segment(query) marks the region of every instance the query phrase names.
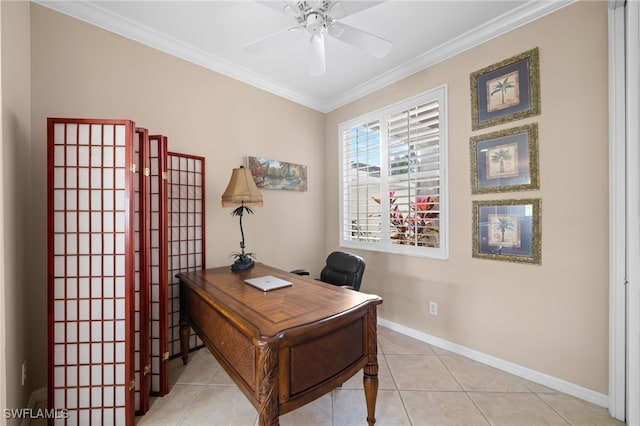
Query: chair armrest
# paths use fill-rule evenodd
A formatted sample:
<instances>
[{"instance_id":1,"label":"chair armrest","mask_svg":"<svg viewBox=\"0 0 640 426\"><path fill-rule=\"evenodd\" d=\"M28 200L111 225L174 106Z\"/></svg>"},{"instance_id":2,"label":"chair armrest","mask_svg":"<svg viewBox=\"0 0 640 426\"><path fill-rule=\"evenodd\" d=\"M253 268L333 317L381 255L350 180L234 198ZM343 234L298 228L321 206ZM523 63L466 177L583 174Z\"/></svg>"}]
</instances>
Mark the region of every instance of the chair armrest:
<instances>
[{"instance_id":1,"label":"chair armrest","mask_svg":"<svg viewBox=\"0 0 640 426\"><path fill-rule=\"evenodd\" d=\"M306 275L310 275L310 273L308 270L302 269L297 269L290 272L297 275L305 276Z\"/></svg>"}]
</instances>

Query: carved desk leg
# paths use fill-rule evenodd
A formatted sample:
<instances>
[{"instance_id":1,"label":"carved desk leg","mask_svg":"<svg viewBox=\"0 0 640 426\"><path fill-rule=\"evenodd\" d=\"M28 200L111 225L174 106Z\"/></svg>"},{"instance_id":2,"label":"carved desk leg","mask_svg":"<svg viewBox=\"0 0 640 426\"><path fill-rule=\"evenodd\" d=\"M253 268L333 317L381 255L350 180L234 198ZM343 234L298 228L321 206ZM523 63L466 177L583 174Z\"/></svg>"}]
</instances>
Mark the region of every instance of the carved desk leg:
<instances>
[{"instance_id":1,"label":"carved desk leg","mask_svg":"<svg viewBox=\"0 0 640 426\"><path fill-rule=\"evenodd\" d=\"M188 361L189 351L189 346L190 326L188 321L182 316L179 323L180 325L180 334L181 348L183 364L186 365Z\"/></svg>"},{"instance_id":2,"label":"carved desk leg","mask_svg":"<svg viewBox=\"0 0 640 426\"><path fill-rule=\"evenodd\" d=\"M366 315L367 328L368 362L364 369L364 375L363 380L367 409L367 421L369 426L373 426L376 422L375 415L375 411L378 389L378 372L377 349L377 328L376 311L374 307L368 311Z\"/></svg>"},{"instance_id":3,"label":"carved desk leg","mask_svg":"<svg viewBox=\"0 0 640 426\"><path fill-rule=\"evenodd\" d=\"M277 380L278 380L278 357L277 348L272 345L262 342L260 342L257 347L258 352L257 377L259 409L259 426L279 426L279 408Z\"/></svg>"}]
</instances>

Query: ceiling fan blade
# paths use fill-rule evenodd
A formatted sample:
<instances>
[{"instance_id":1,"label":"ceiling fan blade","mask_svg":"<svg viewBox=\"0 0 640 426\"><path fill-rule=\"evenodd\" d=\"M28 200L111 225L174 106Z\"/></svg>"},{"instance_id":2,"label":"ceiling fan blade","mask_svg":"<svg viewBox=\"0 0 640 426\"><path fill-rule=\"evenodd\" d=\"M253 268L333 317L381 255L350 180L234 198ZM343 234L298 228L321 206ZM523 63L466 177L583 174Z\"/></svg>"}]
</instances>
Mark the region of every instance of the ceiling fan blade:
<instances>
[{"instance_id":1,"label":"ceiling fan blade","mask_svg":"<svg viewBox=\"0 0 640 426\"><path fill-rule=\"evenodd\" d=\"M289 33L302 29L299 27L295 26L293 27L287 28L268 35L247 44L243 46L244 50L250 53L258 53L263 51L274 45L278 44L282 40L288 37Z\"/></svg>"},{"instance_id":2,"label":"ceiling fan blade","mask_svg":"<svg viewBox=\"0 0 640 426\"><path fill-rule=\"evenodd\" d=\"M325 74L326 70L325 53L324 34L320 33L312 35L310 43L310 76L319 76Z\"/></svg>"},{"instance_id":3,"label":"ceiling fan blade","mask_svg":"<svg viewBox=\"0 0 640 426\"><path fill-rule=\"evenodd\" d=\"M340 22L333 22L328 29L328 33L332 36L346 43L358 48L368 54L377 58L381 58L387 55L390 51L393 44L389 41L364 31Z\"/></svg>"}]
</instances>

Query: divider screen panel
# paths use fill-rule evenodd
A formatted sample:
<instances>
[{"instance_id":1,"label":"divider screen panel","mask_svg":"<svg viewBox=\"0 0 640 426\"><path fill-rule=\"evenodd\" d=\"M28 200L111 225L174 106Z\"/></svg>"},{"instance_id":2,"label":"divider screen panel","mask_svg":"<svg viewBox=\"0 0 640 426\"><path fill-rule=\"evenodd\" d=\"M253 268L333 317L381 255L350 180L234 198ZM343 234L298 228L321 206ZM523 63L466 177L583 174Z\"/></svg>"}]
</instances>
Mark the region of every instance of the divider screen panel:
<instances>
[{"instance_id":1,"label":"divider screen panel","mask_svg":"<svg viewBox=\"0 0 640 426\"><path fill-rule=\"evenodd\" d=\"M133 141L134 151L134 194L135 214L134 218L135 228L134 236L135 244L135 261L134 300L135 304L134 315L134 338L135 352L134 359L135 371L134 406L136 415L144 414L149 408L149 371L150 367L149 348L149 260L149 253L146 248L149 237L148 224L149 216L146 193L148 185L148 177L143 171L148 160L148 130L136 127Z\"/></svg>"},{"instance_id":2,"label":"divider screen panel","mask_svg":"<svg viewBox=\"0 0 640 426\"><path fill-rule=\"evenodd\" d=\"M48 243L48 346L49 350L48 377L48 403L50 410L68 409L68 419L55 419L56 424L96 425L101 424L133 425L133 409L133 394L130 389L133 376L133 347L132 343L134 267L133 176L129 169L132 163L134 123L121 120L48 119Z\"/></svg>"},{"instance_id":3,"label":"divider screen panel","mask_svg":"<svg viewBox=\"0 0 640 426\"><path fill-rule=\"evenodd\" d=\"M148 223L150 239L148 245L150 257L149 269L150 273L150 352L151 366L150 373L151 385L150 389L151 395L162 396L168 393L168 360L169 356L167 336L168 328L168 266L167 225L167 137L159 135L150 135L149 140L149 147L148 164L145 168L145 175L148 167L149 184L147 192L148 208L150 219Z\"/></svg>"},{"instance_id":4,"label":"divider screen panel","mask_svg":"<svg viewBox=\"0 0 640 426\"><path fill-rule=\"evenodd\" d=\"M169 289L168 336L170 357L175 357L181 354L179 328L180 312L179 289L179 281L175 277L176 273L205 268L205 233L204 208L205 158L201 157L169 152L167 165L168 169L169 266ZM189 341L189 349L192 350L203 346L203 341L192 331Z\"/></svg>"}]
</instances>

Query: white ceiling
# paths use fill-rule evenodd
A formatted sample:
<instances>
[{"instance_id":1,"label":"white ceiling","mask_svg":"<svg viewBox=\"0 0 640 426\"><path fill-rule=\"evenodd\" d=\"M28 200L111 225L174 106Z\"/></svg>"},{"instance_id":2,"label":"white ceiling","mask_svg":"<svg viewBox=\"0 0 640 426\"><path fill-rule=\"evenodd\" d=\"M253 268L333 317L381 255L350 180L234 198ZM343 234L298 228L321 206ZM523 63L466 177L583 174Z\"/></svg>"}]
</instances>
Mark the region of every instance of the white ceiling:
<instances>
[{"instance_id":1,"label":"white ceiling","mask_svg":"<svg viewBox=\"0 0 640 426\"><path fill-rule=\"evenodd\" d=\"M327 112L481 43L570 4L574 0L412 0L365 1L341 0L349 14L339 21L394 42L391 52L383 59L375 59L333 37L326 37L326 75L310 78L308 60L309 32L285 32L275 45L261 53L248 53L242 46L262 37L295 25L295 19L279 11L286 5L281 1L255 1L247 0L225 1L59 1L33 0L39 4L273 93L322 112Z\"/></svg>"}]
</instances>

